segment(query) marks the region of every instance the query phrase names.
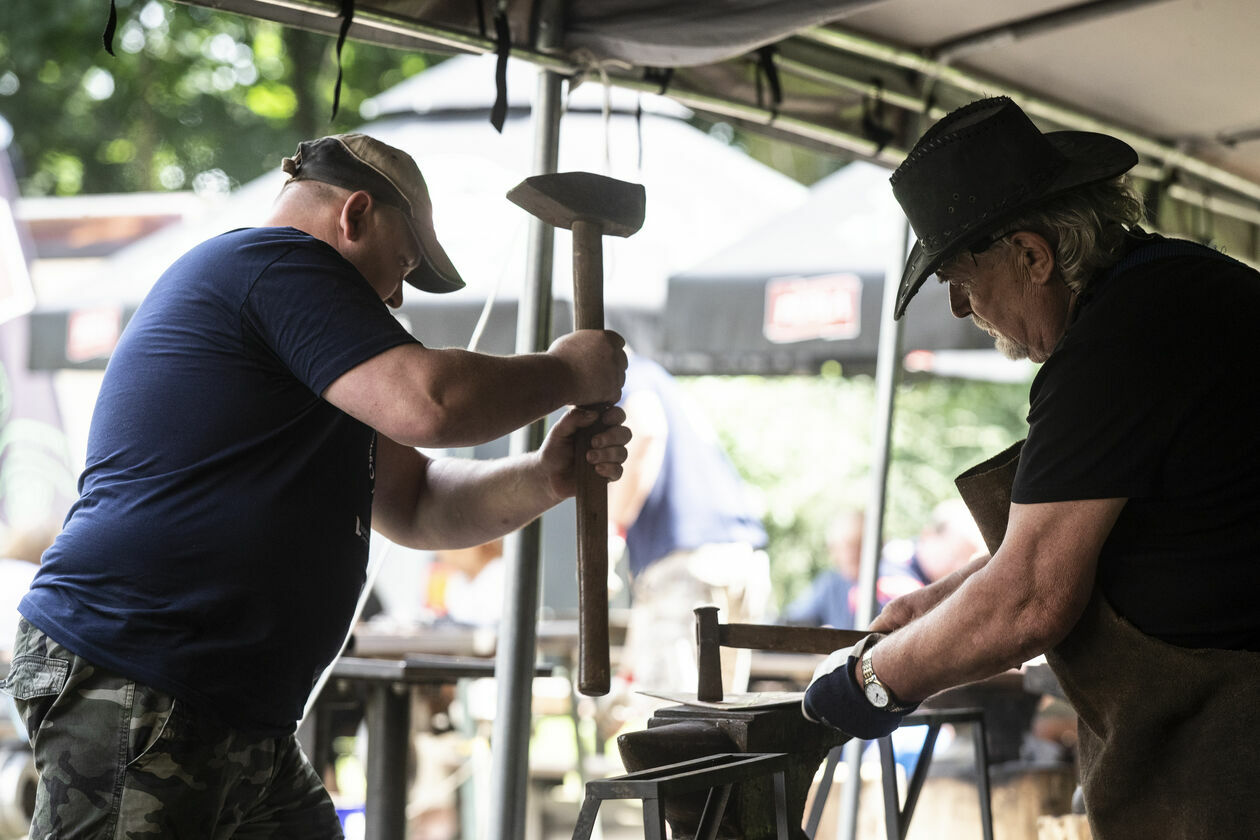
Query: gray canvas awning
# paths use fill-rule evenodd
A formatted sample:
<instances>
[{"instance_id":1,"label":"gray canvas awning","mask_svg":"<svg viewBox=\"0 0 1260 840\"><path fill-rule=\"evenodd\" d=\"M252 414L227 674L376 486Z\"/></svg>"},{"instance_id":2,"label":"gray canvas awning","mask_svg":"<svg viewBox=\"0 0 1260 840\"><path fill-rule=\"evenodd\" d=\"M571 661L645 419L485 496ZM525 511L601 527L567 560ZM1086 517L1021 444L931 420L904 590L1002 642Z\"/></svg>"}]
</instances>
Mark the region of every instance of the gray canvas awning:
<instances>
[{"instance_id":1,"label":"gray canvas awning","mask_svg":"<svg viewBox=\"0 0 1260 840\"><path fill-rule=\"evenodd\" d=\"M1042 126L1104 130L1122 137L1137 147L1161 228L1223 239L1235 255L1254 260L1260 247L1251 233L1260 219L1260 120L1253 83L1260 75L1260 18L1240 3L1191 0L786 0L693 0L686 2L623 0L511 0L505 3L513 53L568 75L603 77L627 88L663 93L696 111L768 134L893 165L918 134L920 114L930 120L969 100L998 93L1011 93ZM357 0L349 37L418 50L495 52L494 4L449 0ZM339 28L342 3L332 0L182 0L333 34ZM557 49L536 48L540 19L564 6Z\"/></svg>"}]
</instances>

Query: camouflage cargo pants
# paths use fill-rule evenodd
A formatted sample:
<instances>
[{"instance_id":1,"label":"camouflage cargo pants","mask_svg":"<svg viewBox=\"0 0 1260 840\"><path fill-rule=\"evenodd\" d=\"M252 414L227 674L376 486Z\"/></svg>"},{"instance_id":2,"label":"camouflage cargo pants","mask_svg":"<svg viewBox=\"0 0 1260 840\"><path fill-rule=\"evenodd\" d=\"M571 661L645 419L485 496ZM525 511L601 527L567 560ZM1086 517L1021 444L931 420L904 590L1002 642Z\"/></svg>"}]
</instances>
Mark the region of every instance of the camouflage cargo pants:
<instances>
[{"instance_id":1,"label":"camouflage cargo pants","mask_svg":"<svg viewBox=\"0 0 1260 840\"><path fill-rule=\"evenodd\" d=\"M30 736L36 768L41 773L30 840L49 838L233 840L280 839L319 840L343 837L332 802L293 736L274 738L251 737L200 716L170 696L97 667L67 651L23 619L19 626L12 668L3 688L15 699Z\"/></svg>"}]
</instances>

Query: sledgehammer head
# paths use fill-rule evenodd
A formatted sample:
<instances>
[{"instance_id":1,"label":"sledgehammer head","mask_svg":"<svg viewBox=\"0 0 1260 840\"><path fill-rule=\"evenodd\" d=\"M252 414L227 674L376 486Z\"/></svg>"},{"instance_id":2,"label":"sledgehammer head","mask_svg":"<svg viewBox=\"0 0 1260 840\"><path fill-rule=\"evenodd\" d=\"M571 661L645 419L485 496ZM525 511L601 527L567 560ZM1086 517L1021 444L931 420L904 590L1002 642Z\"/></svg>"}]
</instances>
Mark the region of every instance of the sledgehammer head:
<instances>
[{"instance_id":1,"label":"sledgehammer head","mask_svg":"<svg viewBox=\"0 0 1260 840\"><path fill-rule=\"evenodd\" d=\"M528 177L507 193L507 198L544 221L556 227L570 229L576 220L599 224L604 235L627 237L641 229L645 213L645 191L643 186L588 172L567 172Z\"/></svg>"}]
</instances>

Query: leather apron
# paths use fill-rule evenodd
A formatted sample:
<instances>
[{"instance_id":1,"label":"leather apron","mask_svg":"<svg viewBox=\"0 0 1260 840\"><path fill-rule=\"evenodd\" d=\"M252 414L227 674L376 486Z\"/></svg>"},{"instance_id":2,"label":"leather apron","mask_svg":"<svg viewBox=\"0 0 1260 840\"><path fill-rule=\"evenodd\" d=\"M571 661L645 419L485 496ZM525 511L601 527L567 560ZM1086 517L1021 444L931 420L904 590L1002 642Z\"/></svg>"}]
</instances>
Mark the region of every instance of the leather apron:
<instances>
[{"instance_id":1,"label":"leather apron","mask_svg":"<svg viewBox=\"0 0 1260 840\"><path fill-rule=\"evenodd\" d=\"M1097 588L1075 628L1046 658L1078 716L1078 760L1080 781L1094 840L1228 840L1260 837L1260 652L1178 647L1147 635L1116 614ZM1000 544L1009 511L1009 493L1020 444L961 475L956 484L975 515L992 552Z\"/></svg>"}]
</instances>

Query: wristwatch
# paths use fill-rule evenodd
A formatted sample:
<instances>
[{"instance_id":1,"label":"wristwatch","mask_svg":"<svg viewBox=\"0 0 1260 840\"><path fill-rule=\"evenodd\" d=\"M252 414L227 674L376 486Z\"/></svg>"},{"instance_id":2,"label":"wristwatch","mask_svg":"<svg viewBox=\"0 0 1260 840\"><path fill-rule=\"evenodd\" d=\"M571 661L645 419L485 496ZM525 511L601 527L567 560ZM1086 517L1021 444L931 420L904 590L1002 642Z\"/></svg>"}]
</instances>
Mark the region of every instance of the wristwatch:
<instances>
[{"instance_id":1,"label":"wristwatch","mask_svg":"<svg viewBox=\"0 0 1260 840\"><path fill-rule=\"evenodd\" d=\"M873 644L865 645L860 660L860 685L868 701L874 708L891 713L899 713L909 710L911 706L898 701L887 686L881 682L875 673L872 662Z\"/></svg>"}]
</instances>

